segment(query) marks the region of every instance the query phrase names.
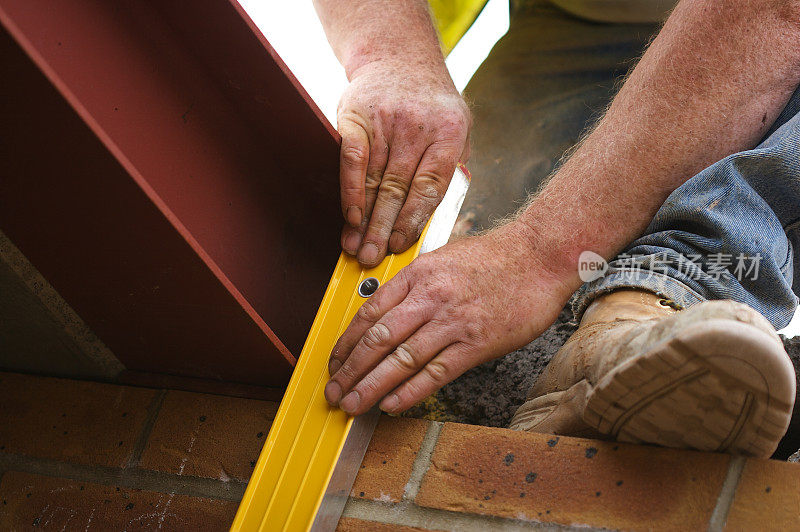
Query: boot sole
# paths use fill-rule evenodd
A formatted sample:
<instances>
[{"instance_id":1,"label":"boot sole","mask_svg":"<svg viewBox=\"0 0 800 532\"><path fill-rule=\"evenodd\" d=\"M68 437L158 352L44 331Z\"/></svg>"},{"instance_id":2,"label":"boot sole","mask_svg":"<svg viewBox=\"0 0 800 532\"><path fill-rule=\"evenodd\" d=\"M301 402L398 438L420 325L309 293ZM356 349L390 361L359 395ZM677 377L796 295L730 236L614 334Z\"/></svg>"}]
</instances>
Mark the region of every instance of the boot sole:
<instances>
[{"instance_id":1,"label":"boot sole","mask_svg":"<svg viewBox=\"0 0 800 532\"><path fill-rule=\"evenodd\" d=\"M592 427L621 441L766 457L773 453L788 426L795 397L795 375L790 361L776 339L754 326L731 320L717 319L703 322L689 328L645 354L629 360L601 379L589 394L583 418Z\"/></svg>"}]
</instances>

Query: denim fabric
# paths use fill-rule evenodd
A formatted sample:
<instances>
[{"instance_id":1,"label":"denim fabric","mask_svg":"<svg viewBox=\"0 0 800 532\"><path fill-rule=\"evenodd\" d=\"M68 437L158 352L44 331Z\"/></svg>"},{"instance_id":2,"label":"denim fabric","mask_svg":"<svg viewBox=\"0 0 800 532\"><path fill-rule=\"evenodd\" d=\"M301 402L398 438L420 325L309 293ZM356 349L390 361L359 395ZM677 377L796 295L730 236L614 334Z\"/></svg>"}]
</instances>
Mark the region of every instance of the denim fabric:
<instances>
[{"instance_id":1,"label":"denim fabric","mask_svg":"<svg viewBox=\"0 0 800 532\"><path fill-rule=\"evenodd\" d=\"M730 155L692 177L668 197L645 232L611 263L606 275L583 286L576 295L573 306L578 316L597 295L624 287L643 288L670 299L683 308L704 300L731 299L748 304L762 314L778 329L786 326L793 316L798 300L796 293L800 283L794 282L793 271L800 258L797 252L800 248L800 91L798 89L761 144L754 149Z\"/></svg>"}]
</instances>

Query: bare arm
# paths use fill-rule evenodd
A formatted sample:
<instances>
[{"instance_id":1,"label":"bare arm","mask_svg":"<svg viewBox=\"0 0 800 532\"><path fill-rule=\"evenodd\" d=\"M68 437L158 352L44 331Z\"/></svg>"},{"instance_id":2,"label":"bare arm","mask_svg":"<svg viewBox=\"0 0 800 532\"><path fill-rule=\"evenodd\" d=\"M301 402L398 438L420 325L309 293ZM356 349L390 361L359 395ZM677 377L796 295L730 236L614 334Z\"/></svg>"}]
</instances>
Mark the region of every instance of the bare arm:
<instances>
[{"instance_id":1,"label":"bare arm","mask_svg":"<svg viewBox=\"0 0 800 532\"><path fill-rule=\"evenodd\" d=\"M449 79L426 0L313 0L334 52L346 70L348 79L352 79L359 68L373 62L399 62L421 67L445 82Z\"/></svg>"},{"instance_id":2,"label":"bare arm","mask_svg":"<svg viewBox=\"0 0 800 532\"><path fill-rule=\"evenodd\" d=\"M520 218L536 235L538 248L544 242L556 251L546 259L558 269L575 271L579 252L589 249L611 258L642 232L670 193L697 172L728 155L754 147L776 118L800 82L800 1L737 0L724 2L685 0L679 4L620 91L604 118Z\"/></svg>"},{"instance_id":3,"label":"bare arm","mask_svg":"<svg viewBox=\"0 0 800 532\"><path fill-rule=\"evenodd\" d=\"M333 376L325 391L329 401L352 413L360 413L379 400L386 411L397 412L409 407L471 367L525 344L545 330L580 283L576 262L581 251L592 250L610 259L643 231L669 193L701 169L727 155L754 146L783 107L800 80L800 4L796 1L750 0L682 0L626 82L604 118L518 219L481 237L462 240L418 259L382 288L363 307L333 351L331 366Z\"/></svg>"},{"instance_id":4,"label":"bare arm","mask_svg":"<svg viewBox=\"0 0 800 532\"><path fill-rule=\"evenodd\" d=\"M444 195L459 159L466 160L468 149L469 112L448 74L425 0L315 0L315 5L334 51L344 67L351 83L340 102L338 112L338 129L342 136L340 183L343 214L347 223L342 236L342 249L357 256L362 265L375 266L387 253L405 251L418 238L427 220Z\"/></svg>"}]
</instances>

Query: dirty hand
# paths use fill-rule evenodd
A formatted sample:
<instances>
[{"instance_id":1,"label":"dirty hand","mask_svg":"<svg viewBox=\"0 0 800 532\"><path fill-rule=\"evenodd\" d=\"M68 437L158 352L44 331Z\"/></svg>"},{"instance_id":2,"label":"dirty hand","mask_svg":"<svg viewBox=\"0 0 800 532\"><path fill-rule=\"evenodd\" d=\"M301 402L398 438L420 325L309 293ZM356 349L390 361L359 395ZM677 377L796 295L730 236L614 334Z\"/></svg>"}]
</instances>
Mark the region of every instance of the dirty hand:
<instances>
[{"instance_id":1,"label":"dirty hand","mask_svg":"<svg viewBox=\"0 0 800 532\"><path fill-rule=\"evenodd\" d=\"M331 377L325 389L325 398L353 416L363 413L379 401L381 410L391 413L404 411L472 367L521 347L542 333L556 318L576 287L567 277L537 262L537 248L518 221L484 235L461 240L418 258L377 291L362 306L333 349L329 366Z\"/></svg>"},{"instance_id":2,"label":"dirty hand","mask_svg":"<svg viewBox=\"0 0 800 532\"><path fill-rule=\"evenodd\" d=\"M338 112L338 128L342 138L340 170L341 204L346 223L342 236L342 248L349 254L356 255L361 264L368 267L376 266L388 252L402 252L417 240L425 224L444 195L459 160L465 162L468 156L469 110L446 72L436 74L428 69L377 61L363 66L356 71L340 102Z\"/></svg>"}]
</instances>

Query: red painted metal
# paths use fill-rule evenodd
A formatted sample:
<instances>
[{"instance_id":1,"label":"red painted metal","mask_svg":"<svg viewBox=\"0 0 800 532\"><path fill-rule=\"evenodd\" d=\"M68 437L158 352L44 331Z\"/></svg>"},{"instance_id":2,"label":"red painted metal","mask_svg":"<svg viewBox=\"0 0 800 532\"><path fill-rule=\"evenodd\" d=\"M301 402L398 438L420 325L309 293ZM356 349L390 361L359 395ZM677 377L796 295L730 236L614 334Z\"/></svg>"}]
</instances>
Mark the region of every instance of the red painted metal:
<instances>
[{"instance_id":1,"label":"red painted metal","mask_svg":"<svg viewBox=\"0 0 800 532\"><path fill-rule=\"evenodd\" d=\"M340 220L337 177L338 137L237 3L226 0L163 1L45 0L0 0L0 55L5 70L0 90L0 227L129 369L255 384L278 385L285 382L306 335L338 255Z\"/></svg>"}]
</instances>

